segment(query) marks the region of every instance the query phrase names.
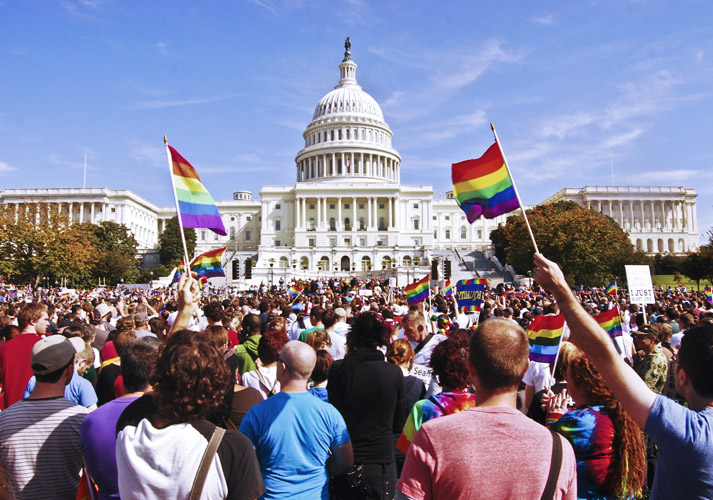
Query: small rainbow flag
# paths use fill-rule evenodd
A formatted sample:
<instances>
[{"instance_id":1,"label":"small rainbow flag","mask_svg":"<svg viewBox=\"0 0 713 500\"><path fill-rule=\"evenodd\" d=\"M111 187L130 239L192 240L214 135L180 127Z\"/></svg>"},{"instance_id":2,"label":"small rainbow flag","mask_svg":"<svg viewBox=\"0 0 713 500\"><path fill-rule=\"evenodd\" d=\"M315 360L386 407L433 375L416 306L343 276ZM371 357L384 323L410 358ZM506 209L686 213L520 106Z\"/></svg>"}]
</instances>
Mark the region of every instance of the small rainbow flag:
<instances>
[{"instance_id":1,"label":"small rainbow flag","mask_svg":"<svg viewBox=\"0 0 713 500\"><path fill-rule=\"evenodd\" d=\"M515 291L514 287L510 286L506 289L507 296L510 297L511 297L515 295Z\"/></svg>"},{"instance_id":2,"label":"small rainbow flag","mask_svg":"<svg viewBox=\"0 0 713 500\"><path fill-rule=\"evenodd\" d=\"M454 187L454 195L458 204L465 213L469 222L472 223L482 215L487 219L491 219L514 210L520 206L515 192L514 187L499 146L496 142L479 158L452 164L452 180Z\"/></svg>"},{"instance_id":3,"label":"small rainbow flag","mask_svg":"<svg viewBox=\"0 0 713 500\"><path fill-rule=\"evenodd\" d=\"M207 228L220 235L226 236L225 228L214 200L202 183L196 171L190 163L186 160L173 148L167 145L172 160L171 173L183 228Z\"/></svg>"},{"instance_id":4,"label":"small rainbow flag","mask_svg":"<svg viewBox=\"0 0 713 500\"><path fill-rule=\"evenodd\" d=\"M446 281L444 289L444 294L446 298L450 298L453 292L452 284L450 279Z\"/></svg>"},{"instance_id":5,"label":"small rainbow flag","mask_svg":"<svg viewBox=\"0 0 713 500\"><path fill-rule=\"evenodd\" d=\"M616 281L615 281L605 288L605 292L606 294L611 295L618 295L618 287Z\"/></svg>"},{"instance_id":6,"label":"small rainbow flag","mask_svg":"<svg viewBox=\"0 0 713 500\"><path fill-rule=\"evenodd\" d=\"M171 285L178 283L182 275L185 271L185 266L183 260L181 260L181 261L178 265L174 274L173 281L172 279Z\"/></svg>"},{"instance_id":7,"label":"small rainbow flag","mask_svg":"<svg viewBox=\"0 0 713 500\"><path fill-rule=\"evenodd\" d=\"M405 287L405 292L408 304L413 304L420 303L428 297L430 292L430 274L428 274L420 280Z\"/></svg>"},{"instance_id":8,"label":"small rainbow flag","mask_svg":"<svg viewBox=\"0 0 713 500\"><path fill-rule=\"evenodd\" d=\"M304 288L296 286L297 285L292 285L287 290L289 294L293 299L296 298L303 292Z\"/></svg>"},{"instance_id":9,"label":"small rainbow flag","mask_svg":"<svg viewBox=\"0 0 713 500\"><path fill-rule=\"evenodd\" d=\"M709 303L713 303L713 291L712 289L707 287L706 290L706 295L708 304Z\"/></svg>"},{"instance_id":10,"label":"small rainbow flag","mask_svg":"<svg viewBox=\"0 0 713 500\"><path fill-rule=\"evenodd\" d=\"M536 316L528 328L527 333L530 345L530 352L529 357L531 361L550 363L555 362L559 348L565 321L565 317L561 314L555 315Z\"/></svg>"},{"instance_id":11,"label":"small rainbow flag","mask_svg":"<svg viewBox=\"0 0 713 500\"><path fill-rule=\"evenodd\" d=\"M225 273L222 266L222 258L226 248L220 248L203 253L193 259L190 267L192 272L197 274L199 278L225 277Z\"/></svg>"},{"instance_id":12,"label":"small rainbow flag","mask_svg":"<svg viewBox=\"0 0 713 500\"><path fill-rule=\"evenodd\" d=\"M622 323L618 308L615 307L611 309L594 316L594 318L605 331L613 338L617 337L622 335Z\"/></svg>"}]
</instances>

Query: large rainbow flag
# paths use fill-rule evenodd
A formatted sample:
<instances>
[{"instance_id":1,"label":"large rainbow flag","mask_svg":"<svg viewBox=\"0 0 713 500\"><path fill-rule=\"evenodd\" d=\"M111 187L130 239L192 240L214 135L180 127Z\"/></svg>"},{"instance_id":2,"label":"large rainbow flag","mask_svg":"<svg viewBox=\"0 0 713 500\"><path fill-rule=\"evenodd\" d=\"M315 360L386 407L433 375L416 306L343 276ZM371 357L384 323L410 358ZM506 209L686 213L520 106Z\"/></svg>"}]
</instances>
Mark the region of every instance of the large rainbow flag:
<instances>
[{"instance_id":1,"label":"large rainbow flag","mask_svg":"<svg viewBox=\"0 0 713 500\"><path fill-rule=\"evenodd\" d=\"M498 144L494 143L480 158L452 164L452 180L454 187L454 195L458 204L465 213L469 222L472 223L482 215L488 219L492 219L500 215L514 210L520 206L513 185Z\"/></svg>"},{"instance_id":2,"label":"large rainbow flag","mask_svg":"<svg viewBox=\"0 0 713 500\"><path fill-rule=\"evenodd\" d=\"M171 146L167 146L170 152L172 163L171 172L183 228L207 228L220 235L226 235L226 231L214 200L202 183L196 171L190 163L186 160Z\"/></svg>"},{"instance_id":3,"label":"large rainbow flag","mask_svg":"<svg viewBox=\"0 0 713 500\"><path fill-rule=\"evenodd\" d=\"M541 315L536 317L527 329L527 333L530 345L530 352L529 357L531 361L550 363L554 363L556 359L561 339L565 321L564 315Z\"/></svg>"},{"instance_id":4,"label":"large rainbow flag","mask_svg":"<svg viewBox=\"0 0 713 500\"><path fill-rule=\"evenodd\" d=\"M594 316L594 318L607 333L613 338L617 337L622 335L622 326L621 319L618 308L616 307Z\"/></svg>"},{"instance_id":5,"label":"large rainbow flag","mask_svg":"<svg viewBox=\"0 0 713 500\"><path fill-rule=\"evenodd\" d=\"M430 292L430 274L428 274L423 278L416 282L406 286L404 290L406 295L407 301L410 304L420 303L428 297Z\"/></svg>"}]
</instances>

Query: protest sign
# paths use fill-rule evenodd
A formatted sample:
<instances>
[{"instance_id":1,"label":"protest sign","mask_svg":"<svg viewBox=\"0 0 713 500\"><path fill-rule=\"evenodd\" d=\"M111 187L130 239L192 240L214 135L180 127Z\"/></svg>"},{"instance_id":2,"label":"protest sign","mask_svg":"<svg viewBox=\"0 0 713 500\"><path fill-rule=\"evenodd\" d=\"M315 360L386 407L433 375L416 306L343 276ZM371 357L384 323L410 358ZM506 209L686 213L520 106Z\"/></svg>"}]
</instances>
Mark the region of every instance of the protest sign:
<instances>
[{"instance_id":1,"label":"protest sign","mask_svg":"<svg viewBox=\"0 0 713 500\"><path fill-rule=\"evenodd\" d=\"M632 304L651 304L655 303L653 287L651 278L650 269L647 265L625 265L630 301Z\"/></svg>"},{"instance_id":2,"label":"protest sign","mask_svg":"<svg viewBox=\"0 0 713 500\"><path fill-rule=\"evenodd\" d=\"M460 312L473 312L480 311L480 307L483 301L484 292L486 284L481 279L471 279L469 280L461 280L457 282L456 289L456 297Z\"/></svg>"}]
</instances>

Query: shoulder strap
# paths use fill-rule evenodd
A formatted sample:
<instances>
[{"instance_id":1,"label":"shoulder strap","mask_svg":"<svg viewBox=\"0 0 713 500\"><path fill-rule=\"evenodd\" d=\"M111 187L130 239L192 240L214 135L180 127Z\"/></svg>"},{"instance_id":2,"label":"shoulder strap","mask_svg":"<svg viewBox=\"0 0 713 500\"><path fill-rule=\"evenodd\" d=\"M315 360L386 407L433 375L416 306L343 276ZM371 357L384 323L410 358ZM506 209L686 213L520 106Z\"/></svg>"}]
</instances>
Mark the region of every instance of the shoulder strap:
<instances>
[{"instance_id":1,"label":"shoulder strap","mask_svg":"<svg viewBox=\"0 0 713 500\"><path fill-rule=\"evenodd\" d=\"M420 342L414 350L414 354L418 354L433 337L434 335L433 333L429 333L429 334L424 340Z\"/></svg>"},{"instance_id":2,"label":"shoulder strap","mask_svg":"<svg viewBox=\"0 0 713 500\"><path fill-rule=\"evenodd\" d=\"M545 488L542 495L541 500L550 500L554 499L557 484L560 472L562 460L562 444L560 435L554 431L550 431L552 435L553 440L552 455L548 477Z\"/></svg>"},{"instance_id":3,"label":"shoulder strap","mask_svg":"<svg viewBox=\"0 0 713 500\"><path fill-rule=\"evenodd\" d=\"M202 491L214 456L225 433L225 429L218 427L216 427L209 443L204 453L202 458L190 492L189 500L199 500L202 494Z\"/></svg>"}]
</instances>

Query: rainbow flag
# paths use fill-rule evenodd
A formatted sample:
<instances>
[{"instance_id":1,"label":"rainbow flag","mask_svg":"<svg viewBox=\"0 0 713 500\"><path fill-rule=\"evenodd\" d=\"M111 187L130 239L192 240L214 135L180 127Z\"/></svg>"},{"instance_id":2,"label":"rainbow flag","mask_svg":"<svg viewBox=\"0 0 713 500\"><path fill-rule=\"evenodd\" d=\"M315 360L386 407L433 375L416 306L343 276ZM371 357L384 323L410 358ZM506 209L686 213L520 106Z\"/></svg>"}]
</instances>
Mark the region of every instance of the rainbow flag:
<instances>
[{"instance_id":1,"label":"rainbow flag","mask_svg":"<svg viewBox=\"0 0 713 500\"><path fill-rule=\"evenodd\" d=\"M453 292L453 290L452 285L450 280L451 279L447 280L444 289L444 294L446 298L450 298Z\"/></svg>"},{"instance_id":2,"label":"rainbow flag","mask_svg":"<svg viewBox=\"0 0 713 500\"><path fill-rule=\"evenodd\" d=\"M226 231L214 200L202 183L196 171L190 163L186 160L171 146L167 146L170 152L172 163L171 172L183 228L208 228L220 235L226 236Z\"/></svg>"},{"instance_id":3,"label":"rainbow flag","mask_svg":"<svg viewBox=\"0 0 713 500\"><path fill-rule=\"evenodd\" d=\"M515 295L515 291L514 287L511 286L507 288L506 291L508 297L512 297Z\"/></svg>"},{"instance_id":4,"label":"rainbow flag","mask_svg":"<svg viewBox=\"0 0 713 500\"><path fill-rule=\"evenodd\" d=\"M428 297L430 292L430 274L427 274L424 278L416 282L406 286L404 290L406 295L407 301L410 304L420 303Z\"/></svg>"},{"instance_id":5,"label":"rainbow flag","mask_svg":"<svg viewBox=\"0 0 713 500\"><path fill-rule=\"evenodd\" d=\"M606 294L611 295L618 295L618 287L616 281L615 281L605 288L605 292Z\"/></svg>"},{"instance_id":6,"label":"rainbow flag","mask_svg":"<svg viewBox=\"0 0 713 500\"><path fill-rule=\"evenodd\" d=\"M618 308L615 307L611 309L594 316L594 318L605 331L613 338L617 337L622 335L622 324Z\"/></svg>"},{"instance_id":7,"label":"rainbow flag","mask_svg":"<svg viewBox=\"0 0 713 500\"><path fill-rule=\"evenodd\" d=\"M713 291L712 289L707 287L705 291L706 291L707 302L709 303L713 303Z\"/></svg>"},{"instance_id":8,"label":"rainbow flag","mask_svg":"<svg viewBox=\"0 0 713 500\"><path fill-rule=\"evenodd\" d=\"M193 259L190 266L192 272L197 274L199 278L225 277L225 273L222 266L222 258L226 248L221 248L219 249L211 250L200 255Z\"/></svg>"},{"instance_id":9,"label":"rainbow flag","mask_svg":"<svg viewBox=\"0 0 713 500\"><path fill-rule=\"evenodd\" d=\"M458 204L465 213L469 222L472 223L482 215L487 219L491 219L514 210L520 206L513 185L498 144L494 143L480 158L452 164L452 180L454 187L454 195Z\"/></svg>"},{"instance_id":10,"label":"rainbow flag","mask_svg":"<svg viewBox=\"0 0 713 500\"><path fill-rule=\"evenodd\" d=\"M528 328L527 333L530 345L530 352L529 357L531 361L550 363L555 362L559 348L565 321L564 316L561 314L554 316L536 316Z\"/></svg>"},{"instance_id":11,"label":"rainbow flag","mask_svg":"<svg viewBox=\"0 0 713 500\"><path fill-rule=\"evenodd\" d=\"M178 283L182 275L185 271L185 266L183 260L178 264L178 265L174 274L174 276L172 280L171 285Z\"/></svg>"},{"instance_id":12,"label":"rainbow flag","mask_svg":"<svg viewBox=\"0 0 713 500\"><path fill-rule=\"evenodd\" d=\"M304 288L296 286L297 285L292 285L287 290L290 296L294 299L296 298L303 292Z\"/></svg>"}]
</instances>

